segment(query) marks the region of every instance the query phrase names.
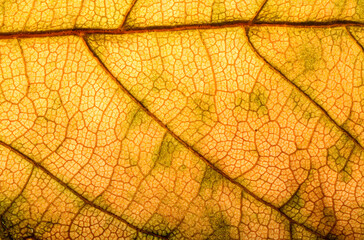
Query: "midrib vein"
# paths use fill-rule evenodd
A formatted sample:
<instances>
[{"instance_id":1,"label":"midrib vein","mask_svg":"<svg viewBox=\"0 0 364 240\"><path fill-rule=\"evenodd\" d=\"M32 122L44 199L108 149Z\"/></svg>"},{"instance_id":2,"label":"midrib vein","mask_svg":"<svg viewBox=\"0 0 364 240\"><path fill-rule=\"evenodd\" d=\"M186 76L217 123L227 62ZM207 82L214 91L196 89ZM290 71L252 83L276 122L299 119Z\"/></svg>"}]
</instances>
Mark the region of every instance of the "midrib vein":
<instances>
[{"instance_id":1,"label":"midrib vein","mask_svg":"<svg viewBox=\"0 0 364 240\"><path fill-rule=\"evenodd\" d=\"M35 31L29 32L25 31L19 32L6 32L0 33L0 39L25 38L35 38L46 37L63 36L76 35L81 36L89 34L126 34L150 32L182 31L185 30L210 29L241 27L285 27L308 28L325 28L348 27L364 27L364 23L349 21L316 22L302 22L298 23L292 22L276 22L272 23L266 22L238 21L207 24L195 24L172 26L155 26L138 28L124 29L119 28L117 29L102 29L98 28L80 29L77 28L71 29L41 31Z\"/></svg>"}]
</instances>

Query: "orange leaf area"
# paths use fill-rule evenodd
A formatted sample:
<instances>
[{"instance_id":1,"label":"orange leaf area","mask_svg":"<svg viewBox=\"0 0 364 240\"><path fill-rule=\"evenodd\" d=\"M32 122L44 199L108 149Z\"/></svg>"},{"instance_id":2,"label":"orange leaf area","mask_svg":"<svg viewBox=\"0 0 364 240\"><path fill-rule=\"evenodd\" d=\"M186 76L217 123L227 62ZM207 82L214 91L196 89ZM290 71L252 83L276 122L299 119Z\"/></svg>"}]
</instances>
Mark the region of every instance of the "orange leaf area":
<instances>
[{"instance_id":1,"label":"orange leaf area","mask_svg":"<svg viewBox=\"0 0 364 240\"><path fill-rule=\"evenodd\" d=\"M364 5L361 1L320 1L316 3L304 3L300 1L219 1L178 0L120 1L19 1L4 1L0 9L0 239L362 239L364 235Z\"/></svg>"}]
</instances>

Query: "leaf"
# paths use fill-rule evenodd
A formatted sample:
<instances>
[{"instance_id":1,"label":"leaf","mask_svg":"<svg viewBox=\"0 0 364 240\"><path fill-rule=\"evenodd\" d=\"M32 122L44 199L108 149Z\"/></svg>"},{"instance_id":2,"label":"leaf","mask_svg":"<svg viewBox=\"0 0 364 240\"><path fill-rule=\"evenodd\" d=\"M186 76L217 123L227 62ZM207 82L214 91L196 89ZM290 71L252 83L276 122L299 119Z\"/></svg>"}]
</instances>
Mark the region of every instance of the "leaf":
<instances>
[{"instance_id":1,"label":"leaf","mask_svg":"<svg viewBox=\"0 0 364 240\"><path fill-rule=\"evenodd\" d=\"M313 3L298 1L165 1L145 0L112 2L98 1L19 1L0 2L0 239L361 239L364 235L364 94L364 30L364 4L360 1L330 1Z\"/></svg>"}]
</instances>

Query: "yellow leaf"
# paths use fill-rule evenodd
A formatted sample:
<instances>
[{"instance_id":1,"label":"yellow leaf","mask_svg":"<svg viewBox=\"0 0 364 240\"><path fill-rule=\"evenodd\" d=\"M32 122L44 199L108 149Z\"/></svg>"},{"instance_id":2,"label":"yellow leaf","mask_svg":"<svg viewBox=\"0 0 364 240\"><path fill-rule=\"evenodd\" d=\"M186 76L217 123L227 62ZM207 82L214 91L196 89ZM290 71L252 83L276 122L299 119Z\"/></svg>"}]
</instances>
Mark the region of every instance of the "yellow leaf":
<instances>
[{"instance_id":1,"label":"yellow leaf","mask_svg":"<svg viewBox=\"0 0 364 240\"><path fill-rule=\"evenodd\" d=\"M360 1L269 1L203 0L169 1L143 0L113 1L55 1L45 0L21 1L5 0L0 6L0 239L361 239L364 235L364 22L364 4Z\"/></svg>"}]
</instances>

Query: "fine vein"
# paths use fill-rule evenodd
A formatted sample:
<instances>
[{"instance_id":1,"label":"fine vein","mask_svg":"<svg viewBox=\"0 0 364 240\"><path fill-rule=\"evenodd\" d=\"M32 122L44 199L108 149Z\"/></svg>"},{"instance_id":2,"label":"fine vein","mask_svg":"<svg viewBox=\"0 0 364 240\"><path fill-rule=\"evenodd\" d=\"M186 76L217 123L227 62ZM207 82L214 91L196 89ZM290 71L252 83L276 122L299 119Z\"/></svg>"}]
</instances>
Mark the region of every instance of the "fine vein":
<instances>
[{"instance_id":1,"label":"fine vein","mask_svg":"<svg viewBox=\"0 0 364 240\"><path fill-rule=\"evenodd\" d=\"M229 181L240 188L255 199L265 205L277 211L283 216L290 222L298 225L303 227L308 231L320 237L324 237L321 234L311 229L291 218L274 205L260 198L240 183L235 180L229 176L224 172L211 163L208 159L188 144L183 140L158 118L133 95L127 89L110 71L92 49L88 42L83 36L82 38L89 51L104 70L117 84L123 92L131 98L143 111L155 121L180 143L192 153L207 164L208 166Z\"/></svg>"},{"instance_id":2,"label":"fine vein","mask_svg":"<svg viewBox=\"0 0 364 240\"><path fill-rule=\"evenodd\" d=\"M334 118L321 106L304 91L298 86L293 82L288 79L284 74L269 62L262 56L254 46L249 37L249 29L247 26L245 29L246 38L249 45L253 51L257 56L260 59L265 63L274 71L278 73L284 80L290 84L298 91L303 95L315 106L333 123L346 135L357 145L362 149L364 149L364 145L363 147L359 142L348 130L344 128L334 120Z\"/></svg>"},{"instance_id":3,"label":"fine vein","mask_svg":"<svg viewBox=\"0 0 364 240\"><path fill-rule=\"evenodd\" d=\"M129 227L139 232L156 237L163 239L167 239L165 237L139 228L133 225L114 213L111 212L97 205L83 196L71 187L66 183L62 181L45 167L28 156L21 152L15 148L0 140L0 145L8 149L24 159L30 163L34 166L41 170L53 179L80 199L87 204L101 211L122 222L128 226Z\"/></svg>"}]
</instances>

